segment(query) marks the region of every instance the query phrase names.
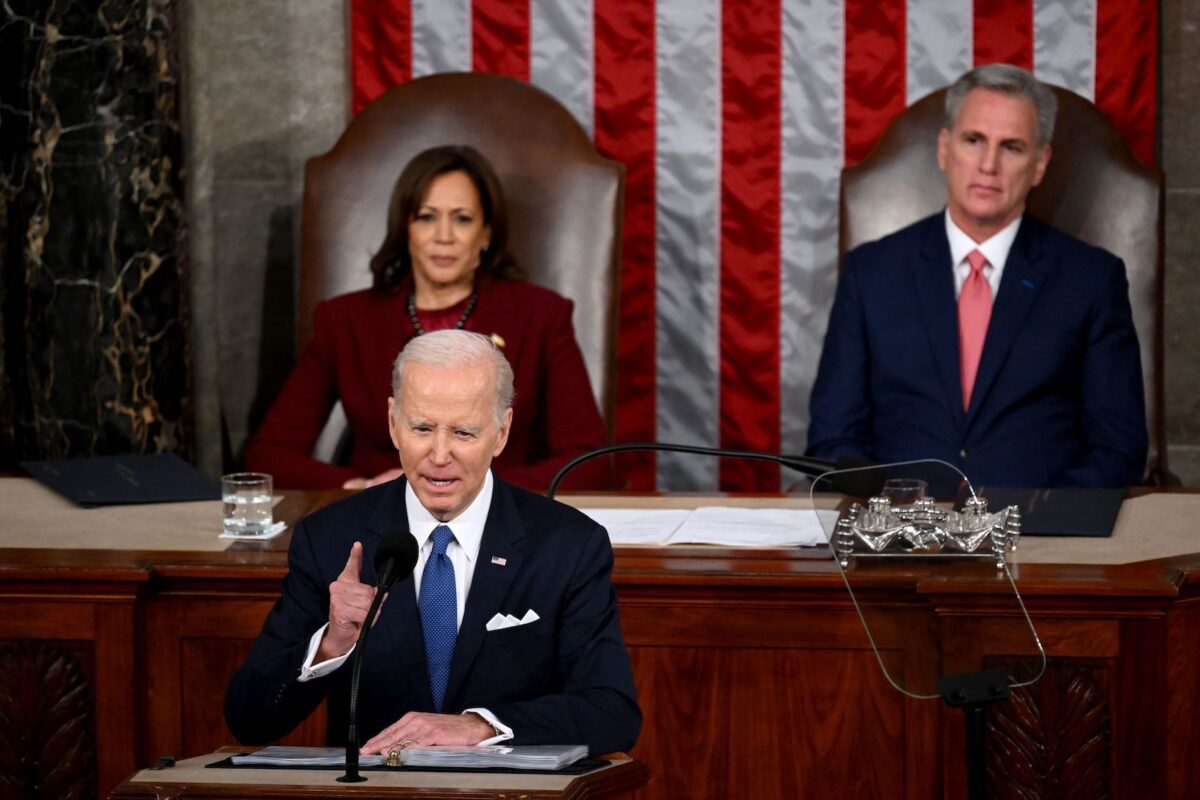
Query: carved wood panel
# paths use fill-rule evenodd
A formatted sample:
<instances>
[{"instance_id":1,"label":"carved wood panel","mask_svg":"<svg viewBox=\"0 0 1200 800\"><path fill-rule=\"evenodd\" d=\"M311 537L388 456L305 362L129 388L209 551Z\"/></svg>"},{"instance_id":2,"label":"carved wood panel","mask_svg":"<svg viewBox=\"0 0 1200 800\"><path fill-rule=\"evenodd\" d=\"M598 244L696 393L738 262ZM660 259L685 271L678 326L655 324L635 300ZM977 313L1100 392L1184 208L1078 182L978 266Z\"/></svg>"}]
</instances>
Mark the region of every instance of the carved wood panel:
<instances>
[{"instance_id":1,"label":"carved wood panel","mask_svg":"<svg viewBox=\"0 0 1200 800\"><path fill-rule=\"evenodd\" d=\"M0 798L27 800L71 800L97 797L97 758L95 742L93 670L89 643L41 640L0 640Z\"/></svg>"},{"instance_id":2,"label":"carved wood panel","mask_svg":"<svg viewBox=\"0 0 1200 800\"><path fill-rule=\"evenodd\" d=\"M1015 689L1009 701L997 703L988 709L987 760L990 797L1036 800L1040 798L1062 798L1066 800L1101 800L1112 797L1112 721L1108 663L1101 659L1049 659L1045 674L1033 686ZM989 666L1001 666L989 659Z\"/></svg>"}]
</instances>

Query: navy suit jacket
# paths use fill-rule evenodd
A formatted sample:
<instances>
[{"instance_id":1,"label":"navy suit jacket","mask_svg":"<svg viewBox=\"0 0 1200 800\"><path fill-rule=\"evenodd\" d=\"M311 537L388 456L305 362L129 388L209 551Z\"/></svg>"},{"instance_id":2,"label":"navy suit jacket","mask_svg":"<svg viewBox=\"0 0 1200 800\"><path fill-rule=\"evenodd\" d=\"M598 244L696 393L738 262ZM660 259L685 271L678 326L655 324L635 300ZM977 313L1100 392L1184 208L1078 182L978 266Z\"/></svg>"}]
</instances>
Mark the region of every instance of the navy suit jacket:
<instances>
[{"instance_id":1,"label":"navy suit jacket","mask_svg":"<svg viewBox=\"0 0 1200 800\"><path fill-rule=\"evenodd\" d=\"M957 302L942 212L846 254L810 405L809 455L828 459L854 453L878 462L935 457L957 465L976 485L1124 487L1142 481L1148 451L1141 366L1123 262L1111 254L1085 244L1027 215L1023 218L1002 274L969 407L963 410L959 363Z\"/></svg>"},{"instance_id":2,"label":"navy suit jacket","mask_svg":"<svg viewBox=\"0 0 1200 800\"><path fill-rule=\"evenodd\" d=\"M456 645L444 705L447 714L473 707L486 707L514 731L516 744L587 744L592 753L630 750L642 726L630 664L619 624L616 593L611 581L613 554L605 529L576 510L497 480ZM267 743L286 735L328 697L330 743L345 743L350 661L328 676L301 683L297 679L311 635L328 621L329 586L343 569L354 540L364 542L362 581L375 583L374 553L385 530L407 529L403 478L327 506L297 523L289 551L289 568L282 591L247 659L231 680L226 699L226 719L234 735L244 743ZM366 646L357 708L360 738L363 742L410 711L434 711L412 575L392 587ZM485 631L486 623L497 613L522 617L532 608L541 619L509 630Z\"/></svg>"}]
</instances>

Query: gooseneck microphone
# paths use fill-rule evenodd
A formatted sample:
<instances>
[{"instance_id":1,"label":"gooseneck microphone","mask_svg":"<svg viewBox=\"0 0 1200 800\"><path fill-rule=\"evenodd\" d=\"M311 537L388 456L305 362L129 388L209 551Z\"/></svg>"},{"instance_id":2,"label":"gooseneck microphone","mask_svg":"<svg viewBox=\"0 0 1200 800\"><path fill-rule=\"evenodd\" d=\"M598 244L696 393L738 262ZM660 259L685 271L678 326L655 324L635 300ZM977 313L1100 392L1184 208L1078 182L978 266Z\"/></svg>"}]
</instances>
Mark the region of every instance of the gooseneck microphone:
<instances>
[{"instance_id":1,"label":"gooseneck microphone","mask_svg":"<svg viewBox=\"0 0 1200 800\"><path fill-rule=\"evenodd\" d=\"M396 582L411 574L418 559L418 546L416 540L408 530L386 533L375 554L374 563L377 576L377 588L385 593Z\"/></svg>"},{"instance_id":2,"label":"gooseneck microphone","mask_svg":"<svg viewBox=\"0 0 1200 800\"><path fill-rule=\"evenodd\" d=\"M853 470L873 466L873 462L863 456L855 455L840 456L836 461L800 456L706 447L663 442L643 442L616 444L597 448L577 456L558 470L548 488L547 496L552 499L562 479L578 465L596 457L619 452L650 451L678 452L715 457L737 458L772 462L797 471L809 477L819 477L827 473L842 470ZM834 476L834 489L843 493L858 495L857 482L851 479L852 472L845 476Z\"/></svg>"},{"instance_id":3,"label":"gooseneck microphone","mask_svg":"<svg viewBox=\"0 0 1200 800\"><path fill-rule=\"evenodd\" d=\"M418 548L415 538L406 530L397 530L385 533L375 553L374 564L377 577L376 592L358 638L352 660L352 673L348 705L348 732L345 757L346 773L336 780L347 783L360 782L367 780L359 774L359 737L357 729L357 703L362 662L368 636L385 594L397 581L407 577L412 573L418 558Z\"/></svg>"}]
</instances>

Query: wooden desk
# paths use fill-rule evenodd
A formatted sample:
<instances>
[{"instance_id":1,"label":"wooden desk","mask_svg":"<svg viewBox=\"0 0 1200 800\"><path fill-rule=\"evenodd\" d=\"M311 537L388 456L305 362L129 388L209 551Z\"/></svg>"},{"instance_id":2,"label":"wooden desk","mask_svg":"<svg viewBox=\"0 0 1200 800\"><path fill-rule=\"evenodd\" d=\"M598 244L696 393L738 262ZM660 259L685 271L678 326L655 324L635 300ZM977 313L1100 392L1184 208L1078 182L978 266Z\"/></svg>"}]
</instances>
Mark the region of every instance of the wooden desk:
<instances>
[{"instance_id":1,"label":"wooden desk","mask_svg":"<svg viewBox=\"0 0 1200 800\"><path fill-rule=\"evenodd\" d=\"M574 800L634 797L634 790L645 784L650 774L645 766L633 760L612 761L610 765L581 776L536 774L391 771L366 771L367 782L355 784L337 783L342 771L283 769L209 769L206 765L226 758L230 752L244 752L244 748L223 748L218 752L178 762L174 767L161 770L142 770L116 788L111 800L164 800L168 798L188 798L192 800L290 800L315 797L355 800L426 799L450 798L456 800Z\"/></svg>"},{"instance_id":2,"label":"wooden desk","mask_svg":"<svg viewBox=\"0 0 1200 800\"><path fill-rule=\"evenodd\" d=\"M646 724L632 756L649 767L655 778L636 794L639 798L965 797L960 714L937 702L906 699L884 680L833 561L822 550L753 550L683 547L667 549L618 548L615 581ZM224 551L90 550L55 547L75 531L30 529L39 546L0 548L0 710L16 723L0 734L0 772L22 796L39 796L31 787L46 766L57 766L53 788L42 783L42 797L69 796L61 787L82 785L102 795L164 753L182 758L209 753L230 740L221 715L224 689L275 599L285 570L286 535L270 543L236 545ZM1200 796L1200 535L1200 496L1172 496L1167 515L1127 502L1122 529L1114 540L1023 540L1017 580L1051 661L1044 679L992 713L989 761L999 797L1045 796L1190 798ZM886 587L908 622L884 637L885 658L937 657L946 671L967 671L1010 656L1003 640L986 636L999 608L985 591L912 573ZM314 494L292 494L277 509L277 517L290 520L329 498ZM324 723L318 714L288 739L295 743L321 744ZM0 535L13 524L7 508L0 516Z\"/></svg>"}]
</instances>

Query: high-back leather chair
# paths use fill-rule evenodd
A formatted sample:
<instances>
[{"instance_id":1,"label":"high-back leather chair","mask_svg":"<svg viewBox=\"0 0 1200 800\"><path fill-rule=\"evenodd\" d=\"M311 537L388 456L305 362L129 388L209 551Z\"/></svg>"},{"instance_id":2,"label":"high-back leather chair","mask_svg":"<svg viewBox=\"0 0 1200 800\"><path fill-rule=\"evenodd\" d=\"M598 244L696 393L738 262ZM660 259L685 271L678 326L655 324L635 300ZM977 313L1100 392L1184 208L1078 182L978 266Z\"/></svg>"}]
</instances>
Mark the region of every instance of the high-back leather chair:
<instances>
[{"instance_id":1,"label":"high-back leather chair","mask_svg":"<svg viewBox=\"0 0 1200 800\"><path fill-rule=\"evenodd\" d=\"M1050 162L1042 183L1031 192L1026 207L1033 215L1093 245L1108 250L1123 259L1127 270L1134 321L1140 342L1149 433L1149 474L1153 483L1173 480L1167 470L1162 372L1163 334L1163 177L1161 171L1136 160L1108 118L1091 101L1065 89L1054 87L1059 104ZM942 126L945 90L940 90L909 107L892 122L867 159L842 171L839 253L893 232L943 208L946 203L945 179L936 162L936 140Z\"/></svg>"},{"instance_id":2,"label":"high-back leather chair","mask_svg":"<svg viewBox=\"0 0 1200 800\"><path fill-rule=\"evenodd\" d=\"M371 286L369 260L383 240L391 191L404 166L415 154L434 145L467 144L479 150L493 165L504 188L509 210L510 248L527 278L575 301L574 326L593 387L612 434L616 320L624 166L599 156L579 123L550 95L524 82L497 75L477 73L447 73L420 78L391 89L366 107L350 124L331 151L308 161L305 168L297 340L299 350L312 338L313 307L322 299Z\"/></svg>"}]
</instances>

